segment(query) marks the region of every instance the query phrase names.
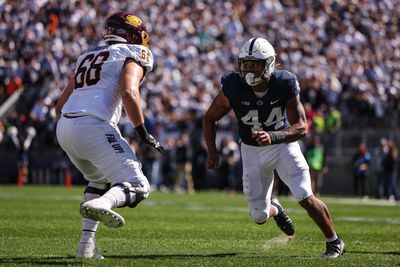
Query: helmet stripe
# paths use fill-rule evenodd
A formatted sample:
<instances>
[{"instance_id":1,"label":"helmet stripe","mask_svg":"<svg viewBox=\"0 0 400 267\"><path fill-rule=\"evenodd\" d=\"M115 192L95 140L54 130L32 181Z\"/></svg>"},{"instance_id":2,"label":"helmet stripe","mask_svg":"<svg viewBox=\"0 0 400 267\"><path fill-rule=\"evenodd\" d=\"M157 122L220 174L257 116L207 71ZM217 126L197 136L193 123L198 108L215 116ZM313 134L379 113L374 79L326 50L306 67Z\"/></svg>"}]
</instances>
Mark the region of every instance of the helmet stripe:
<instances>
[{"instance_id":1,"label":"helmet stripe","mask_svg":"<svg viewBox=\"0 0 400 267\"><path fill-rule=\"evenodd\" d=\"M253 55L252 54L253 50L252 52L255 42L258 38L254 38L251 42L250 44L249 51L249 55Z\"/></svg>"}]
</instances>

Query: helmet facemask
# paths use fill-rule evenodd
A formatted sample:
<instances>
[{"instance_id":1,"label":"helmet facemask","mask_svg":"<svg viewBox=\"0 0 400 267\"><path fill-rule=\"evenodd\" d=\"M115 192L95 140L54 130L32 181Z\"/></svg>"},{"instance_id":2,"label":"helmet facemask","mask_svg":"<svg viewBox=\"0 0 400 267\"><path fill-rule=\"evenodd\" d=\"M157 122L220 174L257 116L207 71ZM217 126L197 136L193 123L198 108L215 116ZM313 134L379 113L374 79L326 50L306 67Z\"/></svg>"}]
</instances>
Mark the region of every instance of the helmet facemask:
<instances>
[{"instance_id":1,"label":"helmet facemask","mask_svg":"<svg viewBox=\"0 0 400 267\"><path fill-rule=\"evenodd\" d=\"M239 72L241 77L245 80L247 84L251 86L255 86L259 84L264 80L268 80L272 74L274 70L275 64L275 57L269 57L269 58L263 60L245 59L247 58L241 59L239 59ZM255 75L254 73L250 72L249 71L246 75L244 72L243 67L243 61L247 61L245 60L252 60L262 62L263 66L263 69L260 75L256 76Z\"/></svg>"}]
</instances>

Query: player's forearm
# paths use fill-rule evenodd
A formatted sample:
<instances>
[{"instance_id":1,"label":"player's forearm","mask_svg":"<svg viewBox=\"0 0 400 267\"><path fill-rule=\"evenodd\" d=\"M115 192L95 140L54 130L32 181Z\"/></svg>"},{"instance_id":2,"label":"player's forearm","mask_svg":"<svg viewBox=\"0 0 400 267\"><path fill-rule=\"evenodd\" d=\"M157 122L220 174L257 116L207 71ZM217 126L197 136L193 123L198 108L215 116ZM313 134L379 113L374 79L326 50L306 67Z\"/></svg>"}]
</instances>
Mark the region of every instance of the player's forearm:
<instances>
[{"instance_id":1,"label":"player's forearm","mask_svg":"<svg viewBox=\"0 0 400 267\"><path fill-rule=\"evenodd\" d=\"M74 80L75 79L71 79L69 83L61 95L56 105L55 110L57 119L59 119L61 117L62 113L61 111L64 105L67 101L72 93L75 85Z\"/></svg>"},{"instance_id":2,"label":"player's forearm","mask_svg":"<svg viewBox=\"0 0 400 267\"><path fill-rule=\"evenodd\" d=\"M136 92L128 93L129 92L122 94L122 99L125 110L130 120L134 127L144 123L144 118L141 106L141 99L139 93L139 92L134 93Z\"/></svg>"},{"instance_id":3,"label":"player's forearm","mask_svg":"<svg viewBox=\"0 0 400 267\"><path fill-rule=\"evenodd\" d=\"M303 123L298 123L291 125L285 132L285 143L286 143L294 142L304 137L307 133L307 125Z\"/></svg>"},{"instance_id":4,"label":"player's forearm","mask_svg":"<svg viewBox=\"0 0 400 267\"><path fill-rule=\"evenodd\" d=\"M209 153L217 153L217 150L215 142L216 138L216 126L215 121L210 120L206 115L203 120L203 132L205 140L208 150Z\"/></svg>"},{"instance_id":5,"label":"player's forearm","mask_svg":"<svg viewBox=\"0 0 400 267\"><path fill-rule=\"evenodd\" d=\"M288 143L294 142L300 139L306 135L307 131L307 126L301 123L297 123L292 125L287 129L282 131L268 131L269 136L271 141L271 144L275 144Z\"/></svg>"}]
</instances>

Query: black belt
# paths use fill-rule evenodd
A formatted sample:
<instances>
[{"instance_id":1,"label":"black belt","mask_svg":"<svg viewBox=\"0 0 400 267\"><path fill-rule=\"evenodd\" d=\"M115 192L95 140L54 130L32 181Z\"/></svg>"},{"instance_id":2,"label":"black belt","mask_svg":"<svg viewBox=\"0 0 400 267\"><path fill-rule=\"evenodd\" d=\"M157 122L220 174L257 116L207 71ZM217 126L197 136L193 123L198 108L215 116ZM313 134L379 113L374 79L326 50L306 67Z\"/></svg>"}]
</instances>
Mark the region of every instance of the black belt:
<instances>
[{"instance_id":1,"label":"black belt","mask_svg":"<svg viewBox=\"0 0 400 267\"><path fill-rule=\"evenodd\" d=\"M63 114L63 117L70 119L82 117L87 116L89 115L71 115Z\"/></svg>"}]
</instances>

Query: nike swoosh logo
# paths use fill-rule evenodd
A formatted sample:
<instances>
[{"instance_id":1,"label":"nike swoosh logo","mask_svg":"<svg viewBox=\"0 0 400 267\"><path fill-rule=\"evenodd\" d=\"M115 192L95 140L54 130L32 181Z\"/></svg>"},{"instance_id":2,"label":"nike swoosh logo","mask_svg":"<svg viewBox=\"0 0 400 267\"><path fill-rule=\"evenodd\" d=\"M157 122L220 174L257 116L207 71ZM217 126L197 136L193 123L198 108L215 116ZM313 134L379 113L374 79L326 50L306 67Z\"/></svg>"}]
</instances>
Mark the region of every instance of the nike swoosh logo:
<instances>
[{"instance_id":1,"label":"nike swoosh logo","mask_svg":"<svg viewBox=\"0 0 400 267\"><path fill-rule=\"evenodd\" d=\"M278 102L280 100L274 100L276 101L271 101L270 104L272 105Z\"/></svg>"}]
</instances>

